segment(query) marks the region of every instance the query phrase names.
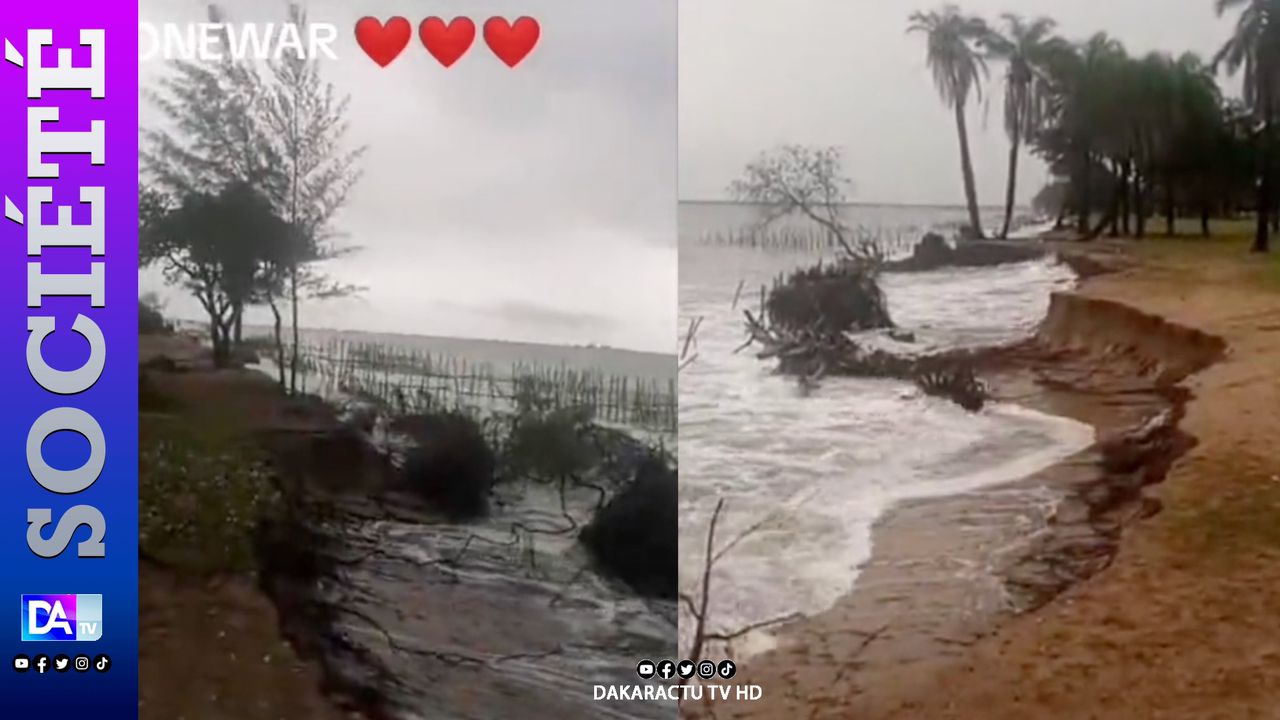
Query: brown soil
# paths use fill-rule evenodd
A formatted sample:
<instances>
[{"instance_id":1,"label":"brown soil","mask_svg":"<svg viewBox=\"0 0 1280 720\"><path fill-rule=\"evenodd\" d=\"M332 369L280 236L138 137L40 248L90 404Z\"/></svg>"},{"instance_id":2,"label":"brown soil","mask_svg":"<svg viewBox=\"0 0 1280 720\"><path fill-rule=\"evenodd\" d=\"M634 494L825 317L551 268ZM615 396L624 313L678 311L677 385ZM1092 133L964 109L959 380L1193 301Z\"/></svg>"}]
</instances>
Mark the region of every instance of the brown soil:
<instances>
[{"instance_id":1,"label":"brown soil","mask_svg":"<svg viewBox=\"0 0 1280 720\"><path fill-rule=\"evenodd\" d=\"M360 716L342 711L321 691L321 672L314 664L301 660L280 631L276 609L250 574L211 577L142 560L139 570L140 677L139 688L139 716L145 720L338 720ZM313 408L301 412L278 393L270 381L245 370L213 371L201 349L189 339L176 336L139 338L141 363L159 362L169 370L146 373L152 396L164 409L157 411L178 422L232 420L246 431L280 425L293 427L328 424Z\"/></svg>"},{"instance_id":2,"label":"brown soil","mask_svg":"<svg viewBox=\"0 0 1280 720\"><path fill-rule=\"evenodd\" d=\"M301 661L279 631L275 608L248 576L203 579L167 570L144 561L139 566L140 671L139 718L161 720L337 720L360 717L338 710L320 691L321 673L314 665Z\"/></svg>"},{"instance_id":3,"label":"brown soil","mask_svg":"<svg viewBox=\"0 0 1280 720\"><path fill-rule=\"evenodd\" d=\"M1142 252L1133 268L1087 282L1081 294L1128 305L1224 339L1230 349L1224 359L1184 381L1193 396L1181 425L1199 444L1174 465L1164 483L1146 491L1163 502L1162 513L1128 529L1112 567L1074 588L1039 612L1018 617L997 634L978 643L966 658L935 675L932 686L946 691L922 692L923 685L884 695L861 718L1142 718L1280 718L1280 494L1280 455L1274 451L1280 420L1280 293L1262 284L1260 267L1270 261L1246 255L1242 243L1190 244Z\"/></svg>"},{"instance_id":4,"label":"brown soil","mask_svg":"<svg viewBox=\"0 0 1280 720\"><path fill-rule=\"evenodd\" d=\"M854 592L829 612L782 630L780 648L746 663L737 679L763 685L764 702L715 707L716 718L1276 718L1280 687L1280 480L1280 458L1268 449L1280 417L1280 287L1262 279L1264 261L1246 255L1242 243L1159 245L1154 252L1101 242L1072 265L1093 270L1119 264L1127 268L1088 280L1077 295L1058 297L1030 356L999 372L996 387L1030 405L1093 423L1102 439L1167 409L1188 434L1170 433L1139 468L1101 447L1007 488L902 505L875 527L875 552ZM1020 492L1039 486L1067 489L1069 499L1043 518ZM951 563L958 558L991 563L987 570L959 583ZM1019 615L1001 601L1022 588L1023 610L1058 596L1039 610ZM1029 541L1027 528L1047 529Z\"/></svg>"}]
</instances>

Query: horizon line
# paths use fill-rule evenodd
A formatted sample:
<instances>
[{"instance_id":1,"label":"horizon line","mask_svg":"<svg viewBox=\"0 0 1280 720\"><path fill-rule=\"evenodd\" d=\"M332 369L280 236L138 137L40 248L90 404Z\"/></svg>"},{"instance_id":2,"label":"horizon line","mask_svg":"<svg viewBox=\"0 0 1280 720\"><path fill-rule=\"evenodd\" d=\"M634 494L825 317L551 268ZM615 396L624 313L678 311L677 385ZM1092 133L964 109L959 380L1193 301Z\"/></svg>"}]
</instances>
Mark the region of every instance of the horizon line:
<instances>
[{"instance_id":1,"label":"horizon line","mask_svg":"<svg viewBox=\"0 0 1280 720\"><path fill-rule=\"evenodd\" d=\"M536 345L545 347L590 350L608 350L658 356L670 356L674 359L677 355L676 351L666 352L608 345L566 344L484 337L425 334L407 331L392 331L312 326L299 326L299 330L306 331L349 333L371 335L387 335L429 339L470 341L491 343L525 345ZM203 331L208 321L174 316L171 320L199 326ZM245 323L243 327L273 329L271 324Z\"/></svg>"},{"instance_id":2,"label":"horizon line","mask_svg":"<svg viewBox=\"0 0 1280 720\"><path fill-rule=\"evenodd\" d=\"M965 203L938 203L903 201L844 201L835 204L839 206L926 208L967 209ZM678 198L677 203L682 204L697 204L748 205L765 205L766 203L743 201L724 198ZM979 209L1003 210L1005 206L1001 204L979 204ZM1025 208L1030 207L1031 203L1017 203L1014 208Z\"/></svg>"}]
</instances>

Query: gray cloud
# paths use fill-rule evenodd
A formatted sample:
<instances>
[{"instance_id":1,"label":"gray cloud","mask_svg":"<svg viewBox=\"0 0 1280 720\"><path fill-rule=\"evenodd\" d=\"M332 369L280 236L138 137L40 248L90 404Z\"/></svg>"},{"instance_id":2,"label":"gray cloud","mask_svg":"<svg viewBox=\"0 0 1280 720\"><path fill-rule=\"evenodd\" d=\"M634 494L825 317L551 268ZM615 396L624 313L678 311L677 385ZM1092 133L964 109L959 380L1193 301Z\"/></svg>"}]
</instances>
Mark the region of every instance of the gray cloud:
<instances>
[{"instance_id":1,"label":"gray cloud","mask_svg":"<svg viewBox=\"0 0 1280 720\"><path fill-rule=\"evenodd\" d=\"M369 288L362 298L306 307L305 322L323 326L562 343L601 343L671 352L675 335L676 269L675 232L676 132L675 3L644 0L601 3L596 0L442 1L427 6L406 0L355 2L314 0L307 5L312 22L333 22L339 27L338 61L324 61L324 76L350 97L351 139L368 147L363 178L336 224L362 252L332 263L333 274ZM489 53L479 30L490 15L535 17L543 29L537 48L513 70ZM363 15L407 17L415 27L410 44L388 68L381 68L366 58L354 40L353 24ZM472 17L478 28L475 44L453 67L444 70L417 39L417 22L432 15ZM204 1L141 0L144 22L202 22ZM223 4L232 21L280 21L287 4L230 0ZM498 312L458 315L458 306L547 308L542 317ZM586 308L606 322L568 323L562 320ZM158 60L142 67L143 87L165 71ZM143 124L159 121L153 108L142 105ZM171 306L186 310L188 301L172 295ZM143 278L153 288L154 273Z\"/></svg>"},{"instance_id":2,"label":"gray cloud","mask_svg":"<svg viewBox=\"0 0 1280 720\"><path fill-rule=\"evenodd\" d=\"M610 319L604 316L590 313L565 311L529 302L507 302L490 311L500 314L511 322L521 323L525 322L539 325L556 326L577 330L588 329L599 332L608 325Z\"/></svg>"},{"instance_id":3,"label":"gray cloud","mask_svg":"<svg viewBox=\"0 0 1280 720\"><path fill-rule=\"evenodd\" d=\"M941 0L793 0L696 0L679 3L680 196L687 199L722 198L726 185L760 149L785 142L842 146L857 201L944 204L961 204L963 196L953 115L939 102L926 68L922 38L905 34L908 14L917 9L928 10L942 4ZM1233 18L1217 19L1209 0L959 0L962 9L994 20L1003 12L1056 18L1064 36L1081 40L1102 29L1123 41L1131 53L1195 50L1208 59L1229 35ZM1008 148L1001 125L1001 68L993 67L987 108L970 108L970 125L980 202L993 205L1002 203ZM1024 159L1020 195L1026 201L1046 178L1043 165L1028 155Z\"/></svg>"}]
</instances>

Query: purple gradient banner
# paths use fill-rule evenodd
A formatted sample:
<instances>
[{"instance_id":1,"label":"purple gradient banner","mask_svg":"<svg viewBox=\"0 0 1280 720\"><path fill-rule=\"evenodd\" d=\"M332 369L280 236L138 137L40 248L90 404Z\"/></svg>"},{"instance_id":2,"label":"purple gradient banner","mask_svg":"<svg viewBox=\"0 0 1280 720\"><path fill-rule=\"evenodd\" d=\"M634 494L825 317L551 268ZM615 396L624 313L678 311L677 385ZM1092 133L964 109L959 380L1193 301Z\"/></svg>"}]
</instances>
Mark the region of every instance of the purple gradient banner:
<instances>
[{"instance_id":1,"label":"purple gradient banner","mask_svg":"<svg viewBox=\"0 0 1280 720\"><path fill-rule=\"evenodd\" d=\"M6 57L0 64L0 123L8 130L0 141L0 188L5 210L0 239L0 339L0 372L5 390L4 412L0 417L0 462L9 469L0 521L0 605L9 604L13 626L0 628L7 667L0 668L0 717L91 718L106 720L138 717L137 334L138 8L133 1L6 2L0 22Z\"/></svg>"}]
</instances>

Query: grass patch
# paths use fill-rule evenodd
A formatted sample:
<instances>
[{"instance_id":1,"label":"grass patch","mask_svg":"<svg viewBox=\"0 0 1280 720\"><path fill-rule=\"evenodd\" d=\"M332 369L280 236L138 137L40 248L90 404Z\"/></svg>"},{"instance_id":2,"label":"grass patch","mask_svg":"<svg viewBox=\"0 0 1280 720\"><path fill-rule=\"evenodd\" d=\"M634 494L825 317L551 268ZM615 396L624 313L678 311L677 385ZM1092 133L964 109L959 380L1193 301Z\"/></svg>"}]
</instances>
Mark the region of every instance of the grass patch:
<instances>
[{"instance_id":1,"label":"grass patch","mask_svg":"<svg viewBox=\"0 0 1280 720\"><path fill-rule=\"evenodd\" d=\"M1166 275L1173 277L1183 276L1189 281L1201 275L1206 262L1228 261L1246 269L1244 279L1256 283L1258 288L1271 292L1280 292L1280 233L1273 234L1273 251L1267 254L1251 253L1255 229L1253 219L1213 220L1211 237L1199 235L1197 220L1193 229L1184 218L1178 225L1179 234L1171 237L1163 235L1163 222L1159 227L1161 231L1140 239L1129 238L1129 251Z\"/></svg>"},{"instance_id":2,"label":"grass patch","mask_svg":"<svg viewBox=\"0 0 1280 720\"><path fill-rule=\"evenodd\" d=\"M1265 257L1261 259L1261 267L1259 271L1260 279L1260 284L1266 289L1273 292L1280 292L1280 250L1274 250Z\"/></svg>"},{"instance_id":3,"label":"grass patch","mask_svg":"<svg viewBox=\"0 0 1280 720\"><path fill-rule=\"evenodd\" d=\"M191 424L186 418L144 420L141 427L139 461L139 538L141 554L177 569L204 574L246 571L255 566L251 534L262 518L277 511L280 501L266 457L246 436L213 426Z\"/></svg>"},{"instance_id":4,"label":"grass patch","mask_svg":"<svg viewBox=\"0 0 1280 720\"><path fill-rule=\"evenodd\" d=\"M181 406L177 401L164 393L159 389L153 376L146 372L139 372L139 410L143 412L171 412L176 410Z\"/></svg>"},{"instance_id":5,"label":"grass patch","mask_svg":"<svg viewBox=\"0 0 1280 720\"><path fill-rule=\"evenodd\" d=\"M1170 518L1175 540L1182 548L1207 559L1218 561L1231 557L1254 557L1258 552L1280 553L1280 482L1267 477L1260 477L1241 484L1240 488L1230 494L1218 496L1198 507L1193 506Z\"/></svg>"}]
</instances>

